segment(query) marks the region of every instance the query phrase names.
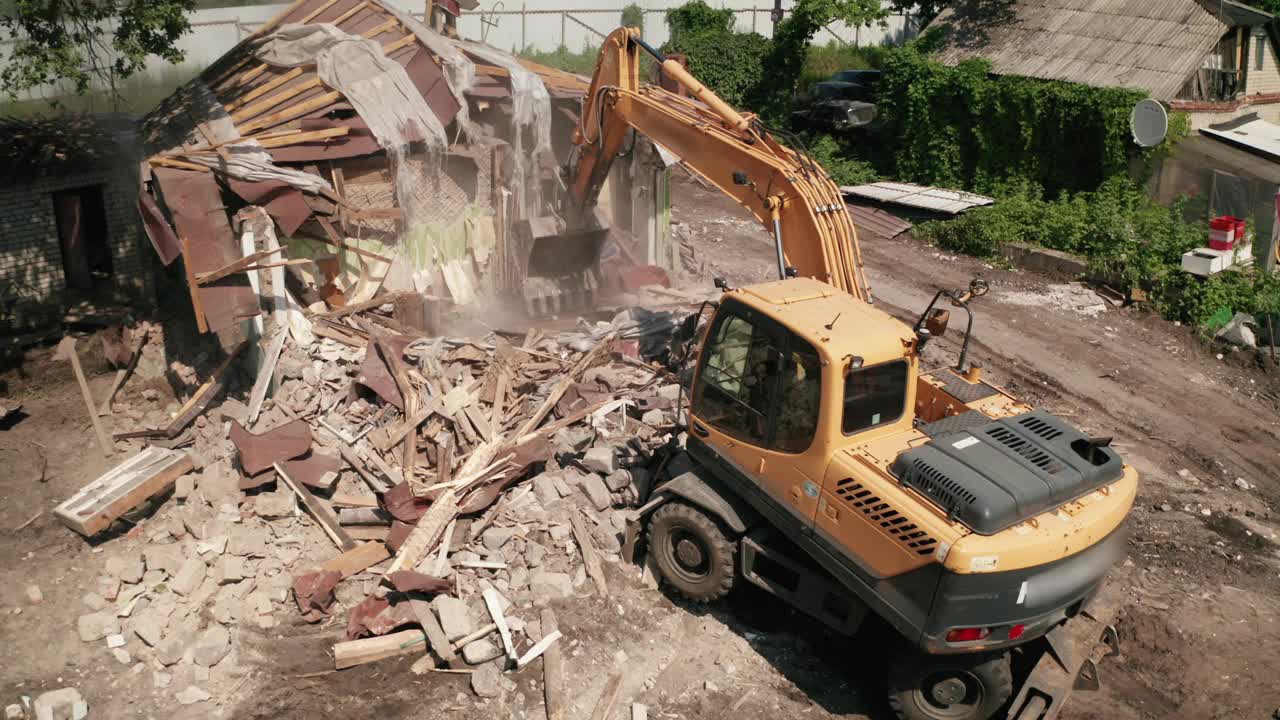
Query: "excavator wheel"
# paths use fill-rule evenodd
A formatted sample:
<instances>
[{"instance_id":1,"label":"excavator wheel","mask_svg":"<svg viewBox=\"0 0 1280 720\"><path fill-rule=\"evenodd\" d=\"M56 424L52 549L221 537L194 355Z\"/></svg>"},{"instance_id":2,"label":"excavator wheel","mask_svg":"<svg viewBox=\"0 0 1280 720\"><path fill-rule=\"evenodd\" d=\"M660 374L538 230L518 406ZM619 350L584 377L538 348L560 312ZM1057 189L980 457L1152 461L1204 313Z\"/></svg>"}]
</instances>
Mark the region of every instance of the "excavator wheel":
<instances>
[{"instance_id":1,"label":"excavator wheel","mask_svg":"<svg viewBox=\"0 0 1280 720\"><path fill-rule=\"evenodd\" d=\"M932 656L905 649L893 658L888 667L888 701L900 720L988 720L1008 701L1012 693L1012 675L1008 653Z\"/></svg>"},{"instance_id":2,"label":"excavator wheel","mask_svg":"<svg viewBox=\"0 0 1280 720\"><path fill-rule=\"evenodd\" d=\"M727 538L726 534L718 523L696 508L680 502L670 502L655 510L649 520L649 550L663 578L682 596L696 602L709 602L723 597L729 593L736 579L736 544Z\"/></svg>"}]
</instances>

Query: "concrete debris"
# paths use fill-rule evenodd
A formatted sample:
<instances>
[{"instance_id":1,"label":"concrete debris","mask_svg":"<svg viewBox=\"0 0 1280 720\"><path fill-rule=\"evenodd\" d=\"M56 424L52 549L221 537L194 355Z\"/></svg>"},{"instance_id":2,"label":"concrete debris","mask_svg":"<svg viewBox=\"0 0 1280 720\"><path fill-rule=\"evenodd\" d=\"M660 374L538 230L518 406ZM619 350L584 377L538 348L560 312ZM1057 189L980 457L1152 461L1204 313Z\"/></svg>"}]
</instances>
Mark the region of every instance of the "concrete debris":
<instances>
[{"instance_id":1,"label":"concrete debris","mask_svg":"<svg viewBox=\"0 0 1280 720\"><path fill-rule=\"evenodd\" d=\"M467 643L462 649L463 658L469 665L479 665L490 661L502 656L503 652L496 644L489 640L484 638Z\"/></svg>"},{"instance_id":2,"label":"concrete debris","mask_svg":"<svg viewBox=\"0 0 1280 720\"><path fill-rule=\"evenodd\" d=\"M1226 324L1215 333L1214 337L1232 345L1250 348L1258 348L1256 331L1257 323L1253 315L1245 313L1236 313Z\"/></svg>"},{"instance_id":3,"label":"concrete debris","mask_svg":"<svg viewBox=\"0 0 1280 720\"><path fill-rule=\"evenodd\" d=\"M198 638L192 650L192 660L199 665L206 667L212 667L224 658L230 650L231 640L229 631L221 625L215 624L205 630Z\"/></svg>"},{"instance_id":4,"label":"concrete debris","mask_svg":"<svg viewBox=\"0 0 1280 720\"><path fill-rule=\"evenodd\" d=\"M494 663L490 662L483 665L473 671L470 680L472 689L478 697L489 698L496 697L501 694L501 675L500 670Z\"/></svg>"},{"instance_id":5,"label":"concrete debris","mask_svg":"<svg viewBox=\"0 0 1280 720\"><path fill-rule=\"evenodd\" d=\"M38 605L42 603L44 599L41 589L36 585L30 585L25 588L25 593L27 601L30 605Z\"/></svg>"},{"instance_id":6,"label":"concrete debris","mask_svg":"<svg viewBox=\"0 0 1280 720\"><path fill-rule=\"evenodd\" d=\"M184 706L206 701L211 699L211 695L206 691L193 685L190 685L175 695L177 702Z\"/></svg>"},{"instance_id":7,"label":"concrete debris","mask_svg":"<svg viewBox=\"0 0 1280 720\"><path fill-rule=\"evenodd\" d=\"M88 716L88 707L80 693L76 688L64 688L43 693L36 698L33 705L36 720L63 720L68 718L72 720L81 720Z\"/></svg>"},{"instance_id":8,"label":"concrete debris","mask_svg":"<svg viewBox=\"0 0 1280 720\"><path fill-rule=\"evenodd\" d=\"M1245 491L1249 491L1253 487L1248 481L1243 478L1235 478L1234 485L1238 488Z\"/></svg>"},{"instance_id":9,"label":"concrete debris","mask_svg":"<svg viewBox=\"0 0 1280 720\"><path fill-rule=\"evenodd\" d=\"M78 631L80 639L85 642L90 642L103 639L119 632L119 623L114 612L104 611L106 610L80 616L78 620Z\"/></svg>"},{"instance_id":10,"label":"concrete debris","mask_svg":"<svg viewBox=\"0 0 1280 720\"><path fill-rule=\"evenodd\" d=\"M157 495L157 506L129 537L139 544L105 548L105 567L91 573L77 630L83 642L105 641L119 662L153 672L152 684L184 706L210 701L230 661L241 657L241 639L301 618L308 622L345 623L349 640L334 647L334 667L343 668L409 653L459 669L471 667L471 691L485 700L517 691L504 672L556 650L559 633L540 632L539 609L590 593L581 541L573 537L571 518L579 517L595 568L620 550L620 504L641 504L670 435L678 385L658 386L632 344L617 345L608 323L550 336L535 330L526 337L441 338L391 334L393 296L332 311L321 308L309 318L317 335L314 343L286 342L276 365L278 385L253 413L242 399L225 398L208 413L203 406L182 424L180 438L197 470L176 478L172 496ZM148 407L116 415L162 427L180 410L176 400L168 408ZM200 358L182 368L194 387L207 378L213 362ZM301 512L294 480L310 489ZM30 586L27 601L40 603L40 588Z\"/></svg>"},{"instance_id":11,"label":"concrete debris","mask_svg":"<svg viewBox=\"0 0 1280 720\"><path fill-rule=\"evenodd\" d=\"M10 704L5 707L5 720L24 720L25 714L21 705L15 704Z\"/></svg>"}]
</instances>

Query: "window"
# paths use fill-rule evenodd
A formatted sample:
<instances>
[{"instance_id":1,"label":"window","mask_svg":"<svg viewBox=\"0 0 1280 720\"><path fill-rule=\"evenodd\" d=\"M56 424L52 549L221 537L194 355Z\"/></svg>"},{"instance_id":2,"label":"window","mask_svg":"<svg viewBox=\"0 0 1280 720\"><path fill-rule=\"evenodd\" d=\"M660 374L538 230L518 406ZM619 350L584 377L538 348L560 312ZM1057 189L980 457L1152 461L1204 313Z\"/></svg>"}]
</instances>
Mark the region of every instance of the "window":
<instances>
[{"instance_id":1,"label":"window","mask_svg":"<svg viewBox=\"0 0 1280 720\"><path fill-rule=\"evenodd\" d=\"M811 445L818 424L821 392L821 360L813 346L777 324L744 308L740 311L722 309L704 353L703 365L694 397L694 408L699 417L729 435L756 445L787 453L802 453Z\"/></svg>"},{"instance_id":2,"label":"window","mask_svg":"<svg viewBox=\"0 0 1280 720\"><path fill-rule=\"evenodd\" d=\"M1265 62L1265 54L1267 47L1266 38L1263 34L1255 36L1254 65L1254 70L1263 70Z\"/></svg>"},{"instance_id":3,"label":"window","mask_svg":"<svg viewBox=\"0 0 1280 720\"><path fill-rule=\"evenodd\" d=\"M907 374L907 363L903 361L895 361L854 371L846 377L842 427L845 434L850 434L895 421L901 417L905 409Z\"/></svg>"},{"instance_id":4,"label":"window","mask_svg":"<svg viewBox=\"0 0 1280 720\"><path fill-rule=\"evenodd\" d=\"M768 415L773 386L769 381L779 353L766 331L742 316L730 313L721 316L708 345L694 405L702 419L730 435L757 445L764 445L768 428Z\"/></svg>"}]
</instances>

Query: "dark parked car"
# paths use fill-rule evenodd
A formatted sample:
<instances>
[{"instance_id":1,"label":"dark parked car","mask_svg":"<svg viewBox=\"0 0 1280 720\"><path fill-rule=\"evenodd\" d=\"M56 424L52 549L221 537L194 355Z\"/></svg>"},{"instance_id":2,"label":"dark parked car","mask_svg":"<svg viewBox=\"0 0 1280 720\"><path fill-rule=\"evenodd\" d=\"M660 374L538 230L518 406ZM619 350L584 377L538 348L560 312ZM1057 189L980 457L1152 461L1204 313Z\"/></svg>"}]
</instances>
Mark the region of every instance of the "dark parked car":
<instances>
[{"instance_id":1,"label":"dark parked car","mask_svg":"<svg viewBox=\"0 0 1280 720\"><path fill-rule=\"evenodd\" d=\"M827 79L814 84L809 90L807 100L794 114L800 123L809 127L836 130L846 130L869 125L876 118L875 93L882 72L875 70L848 70L839 72Z\"/></svg>"}]
</instances>

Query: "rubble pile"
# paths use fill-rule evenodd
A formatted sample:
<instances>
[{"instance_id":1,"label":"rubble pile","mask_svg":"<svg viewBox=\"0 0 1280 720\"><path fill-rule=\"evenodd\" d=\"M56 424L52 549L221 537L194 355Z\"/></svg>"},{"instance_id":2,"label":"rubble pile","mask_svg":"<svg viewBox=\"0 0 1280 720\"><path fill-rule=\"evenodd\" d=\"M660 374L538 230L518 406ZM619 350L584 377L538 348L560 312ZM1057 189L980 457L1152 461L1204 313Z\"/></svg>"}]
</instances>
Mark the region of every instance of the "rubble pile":
<instances>
[{"instance_id":1,"label":"rubble pile","mask_svg":"<svg viewBox=\"0 0 1280 720\"><path fill-rule=\"evenodd\" d=\"M418 655L415 672L446 666L469 672L476 695L490 698L511 682L503 676L555 648L559 638L552 607L565 598L609 591L602 564L621 557L630 507L642 501L674 435L680 388L655 361L675 324L671 314L632 310L608 322L550 334L531 329L525 336L431 337L391 329L395 322L377 306L312 316L316 336L307 347L286 337L276 362L267 351L259 376L279 380L269 400L225 398L171 438L148 430L116 434L140 452L182 453L182 460L157 461L127 477L149 478L162 467L177 467L161 492L111 525L104 571L85 594L77 629L84 643L104 643L120 663L147 672L182 705L218 700L214 688L245 679L246 638L285 625L316 623L334 630L333 667L339 669L405 653Z\"/></svg>"}]
</instances>

